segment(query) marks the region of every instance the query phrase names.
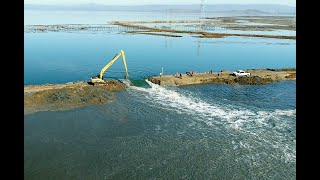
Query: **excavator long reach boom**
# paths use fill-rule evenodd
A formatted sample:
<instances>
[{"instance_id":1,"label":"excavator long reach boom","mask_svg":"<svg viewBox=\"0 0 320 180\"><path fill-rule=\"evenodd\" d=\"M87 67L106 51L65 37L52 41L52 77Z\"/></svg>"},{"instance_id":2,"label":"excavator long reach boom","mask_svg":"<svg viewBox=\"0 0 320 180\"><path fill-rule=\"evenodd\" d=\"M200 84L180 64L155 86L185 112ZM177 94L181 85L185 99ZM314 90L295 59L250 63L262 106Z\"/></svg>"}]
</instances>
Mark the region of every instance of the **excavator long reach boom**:
<instances>
[{"instance_id":1,"label":"excavator long reach boom","mask_svg":"<svg viewBox=\"0 0 320 180\"><path fill-rule=\"evenodd\" d=\"M126 74L125 78L128 78L128 71L126 61L125 54L123 50L120 50L120 54L119 52L106 66L101 69L100 74L96 77L92 77L91 79L91 83L103 83L105 82L103 77L104 72L105 72L121 55L124 63L124 64L126 72Z\"/></svg>"}]
</instances>

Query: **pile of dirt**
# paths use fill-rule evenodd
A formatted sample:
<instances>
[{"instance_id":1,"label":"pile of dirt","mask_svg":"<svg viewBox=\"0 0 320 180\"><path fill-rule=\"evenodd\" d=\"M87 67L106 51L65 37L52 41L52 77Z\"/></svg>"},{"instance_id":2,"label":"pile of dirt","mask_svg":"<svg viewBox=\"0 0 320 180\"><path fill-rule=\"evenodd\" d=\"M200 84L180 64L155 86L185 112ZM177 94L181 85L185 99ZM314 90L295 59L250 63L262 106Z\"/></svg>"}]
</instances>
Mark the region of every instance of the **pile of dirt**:
<instances>
[{"instance_id":1,"label":"pile of dirt","mask_svg":"<svg viewBox=\"0 0 320 180\"><path fill-rule=\"evenodd\" d=\"M295 73L296 69L294 68L283 68L278 70L279 71L294 71Z\"/></svg>"},{"instance_id":2,"label":"pile of dirt","mask_svg":"<svg viewBox=\"0 0 320 180\"><path fill-rule=\"evenodd\" d=\"M201 81L204 83L218 83L232 85L240 84L241 85L259 85L264 84L271 83L274 81L270 78L263 78L256 76L252 76L248 77L244 77L228 78L218 78L207 80L207 82L205 81Z\"/></svg>"},{"instance_id":3,"label":"pile of dirt","mask_svg":"<svg viewBox=\"0 0 320 180\"><path fill-rule=\"evenodd\" d=\"M296 77L296 73L290 73L290 75L284 77L290 79L295 79Z\"/></svg>"},{"instance_id":4,"label":"pile of dirt","mask_svg":"<svg viewBox=\"0 0 320 180\"><path fill-rule=\"evenodd\" d=\"M25 93L24 100L24 107L25 113L30 113L40 111L53 111L66 110L84 106L101 104L105 104L111 102L115 100L115 92L125 89L126 85L116 81L110 81L105 85L94 86L88 85L78 85L65 87L58 89L46 89L42 91L38 91L33 93Z\"/></svg>"},{"instance_id":5,"label":"pile of dirt","mask_svg":"<svg viewBox=\"0 0 320 180\"><path fill-rule=\"evenodd\" d=\"M206 84L204 83L209 83L224 84L234 84L234 81L232 79L218 78L210 78L208 79L202 79L200 80L201 84L203 83Z\"/></svg>"},{"instance_id":6,"label":"pile of dirt","mask_svg":"<svg viewBox=\"0 0 320 180\"><path fill-rule=\"evenodd\" d=\"M270 78L262 78L258 76L252 76L248 77L238 77L233 80L236 84L245 85L257 85L271 83L274 81Z\"/></svg>"}]
</instances>

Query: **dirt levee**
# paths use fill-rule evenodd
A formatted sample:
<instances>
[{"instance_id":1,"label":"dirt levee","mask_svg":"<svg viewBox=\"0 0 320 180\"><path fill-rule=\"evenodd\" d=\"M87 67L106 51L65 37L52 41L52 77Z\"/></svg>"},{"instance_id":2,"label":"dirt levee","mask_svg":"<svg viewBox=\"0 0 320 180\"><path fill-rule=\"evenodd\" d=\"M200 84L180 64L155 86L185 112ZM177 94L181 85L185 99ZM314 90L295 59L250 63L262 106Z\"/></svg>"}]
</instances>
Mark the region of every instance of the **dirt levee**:
<instances>
[{"instance_id":1,"label":"dirt levee","mask_svg":"<svg viewBox=\"0 0 320 180\"><path fill-rule=\"evenodd\" d=\"M114 80L112 81L108 81L108 84L104 85L94 86L88 84L84 82L78 83L65 84L47 85L41 85L25 86L24 91L24 110L25 114L27 114L39 111L55 111L73 109L73 108L91 105L104 104L111 102L115 100L115 92L125 89L126 85Z\"/></svg>"},{"instance_id":2,"label":"dirt levee","mask_svg":"<svg viewBox=\"0 0 320 180\"><path fill-rule=\"evenodd\" d=\"M233 75L231 71L212 72L212 73L208 72L204 73L195 73L191 76L186 74L187 73L182 73L181 76L173 75L165 75L160 77L158 76L147 78L151 82L159 85L166 86L201 84L209 83L228 84L233 85L231 84L250 85L257 85L271 83L276 81L285 80L296 80L296 72L295 68L287 68L285 69L266 69L248 70L246 71L252 74L248 77L237 77Z\"/></svg>"}]
</instances>

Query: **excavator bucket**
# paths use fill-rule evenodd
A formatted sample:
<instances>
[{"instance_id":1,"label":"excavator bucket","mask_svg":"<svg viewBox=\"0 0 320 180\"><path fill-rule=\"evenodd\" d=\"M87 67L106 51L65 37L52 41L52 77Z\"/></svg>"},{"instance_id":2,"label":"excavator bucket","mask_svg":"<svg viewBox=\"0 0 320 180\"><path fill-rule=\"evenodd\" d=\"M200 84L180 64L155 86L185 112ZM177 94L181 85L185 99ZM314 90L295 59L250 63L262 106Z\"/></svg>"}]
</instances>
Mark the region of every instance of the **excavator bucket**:
<instances>
[{"instance_id":1,"label":"excavator bucket","mask_svg":"<svg viewBox=\"0 0 320 180\"><path fill-rule=\"evenodd\" d=\"M133 85L131 81L129 79L125 78L126 79L118 79L118 81L122 83L128 85L126 86L130 86Z\"/></svg>"}]
</instances>

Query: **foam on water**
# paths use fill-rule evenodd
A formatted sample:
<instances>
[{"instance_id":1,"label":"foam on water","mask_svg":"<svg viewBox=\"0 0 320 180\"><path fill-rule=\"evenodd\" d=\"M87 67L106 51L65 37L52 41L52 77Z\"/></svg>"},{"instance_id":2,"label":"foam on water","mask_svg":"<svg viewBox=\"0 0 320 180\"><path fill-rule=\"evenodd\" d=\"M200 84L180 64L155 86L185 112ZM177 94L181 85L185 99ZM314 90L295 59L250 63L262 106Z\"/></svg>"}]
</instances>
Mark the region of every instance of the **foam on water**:
<instances>
[{"instance_id":1,"label":"foam on water","mask_svg":"<svg viewBox=\"0 0 320 180\"><path fill-rule=\"evenodd\" d=\"M144 88L132 86L130 88L139 91L145 92L145 98L147 98L151 104L164 107L175 111L179 113L185 113L202 117L201 119L209 125L214 125L211 121L215 120L215 123L223 121L226 121L229 126L233 128L239 129L248 122L253 121L262 125L266 125L266 120L271 118L275 118L279 119L283 116L295 117L296 111L294 110L286 110L264 111L257 111L257 112L239 107L231 107L227 105L223 106L218 104L210 104L199 98L186 94L154 84L147 80L146 81L150 86L152 88Z\"/></svg>"},{"instance_id":2,"label":"foam on water","mask_svg":"<svg viewBox=\"0 0 320 180\"><path fill-rule=\"evenodd\" d=\"M296 117L296 109L286 110L260 111L256 111L233 105L224 105L216 103L208 103L193 94L181 91L177 91L173 88L163 87L146 80L151 88L146 88L130 86L129 91L132 95L144 99L141 101L147 101L149 106L153 106L164 109L176 112L180 114L186 114L191 116L196 120L204 122L211 127L221 125L229 129L231 133L237 132L239 133L246 134L250 140L250 143L248 143L244 146L242 141L239 147L249 149L253 149L256 145L263 146L267 144L272 147L281 151L283 155L280 157L287 161L295 162L296 156L294 144L290 145L283 143L283 139L286 139L285 135L281 133L287 129L290 129L290 125L287 119L294 118ZM274 138L278 139L276 142Z\"/></svg>"}]
</instances>

